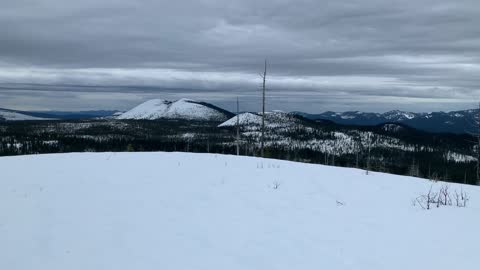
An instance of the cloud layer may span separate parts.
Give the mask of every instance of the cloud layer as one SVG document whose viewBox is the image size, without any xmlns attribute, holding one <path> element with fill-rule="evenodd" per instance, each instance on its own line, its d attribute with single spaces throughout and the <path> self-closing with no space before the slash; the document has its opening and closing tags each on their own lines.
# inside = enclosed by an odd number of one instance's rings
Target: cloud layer
<svg viewBox="0 0 480 270">
<path fill-rule="evenodd" d="M 273 108 L 314 112 L 329 110 L 354 110 L 383 111 L 395 108 L 418 111 L 449 110 L 472 107 L 480 95 L 480 3 L 475 0 L 448 1 L 444 0 L 397 1 L 371 0 L 329 1 L 311 0 L 288 1 L 284 0 L 255 1 L 251 0 L 132 1 L 120 0 L 92 1 L 46 0 L 42 1 L 18 0 L 2 4 L 0 14 L 0 106 L 21 109 L 64 109 L 127 108 L 151 97 L 171 98 L 188 97 L 210 101 L 229 108 L 236 96 L 241 96 L 245 109 L 254 110 L 258 107 L 259 72 L 266 57 L 269 61 L 269 106 Z"/>
</svg>

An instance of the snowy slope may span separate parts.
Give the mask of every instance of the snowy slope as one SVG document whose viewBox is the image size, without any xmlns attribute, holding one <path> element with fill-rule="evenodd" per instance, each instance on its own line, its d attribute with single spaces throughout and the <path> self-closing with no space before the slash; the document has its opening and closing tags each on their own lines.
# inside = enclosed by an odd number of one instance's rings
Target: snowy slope
<svg viewBox="0 0 480 270">
<path fill-rule="evenodd" d="M 265 112 L 265 124 L 267 128 L 277 128 L 281 127 L 286 128 L 290 128 L 301 124 L 301 121 L 293 114 L 283 112 L 279 111 L 275 111 L 271 112 Z M 249 128 L 249 129 L 260 126 L 262 124 L 262 120 L 261 113 L 257 114 L 247 112 L 245 113 L 239 114 L 239 125 Z M 236 126 L 237 120 L 237 116 L 233 116 L 233 117 L 219 125 L 219 127 L 223 127 Z"/>
<path fill-rule="evenodd" d="M 262 119 L 261 115 L 259 115 L 247 112 L 248 113 L 242 113 L 238 115 L 238 121 L 239 125 L 261 125 Z M 237 116 L 235 116 L 219 125 L 219 127 L 227 127 L 236 126 L 237 124 Z"/>
<path fill-rule="evenodd" d="M 149 100 L 118 116 L 117 119 L 157 119 L 163 117 L 167 110 L 169 105 L 171 102 L 161 99 L 152 99 L 154 100 Z"/>
<path fill-rule="evenodd" d="M 15 111 L 7 110 L 0 109 L 0 120 L 13 121 L 35 120 L 53 120 L 51 119 L 36 117 L 20 113 Z"/>
<path fill-rule="evenodd" d="M 428 211 L 412 205 L 413 199 L 427 192 L 431 185 L 436 189 L 443 184 L 420 179 L 376 173 L 368 175 L 359 170 L 254 158 L 205 154 L 167 153 L 81 153 L 0 158 L 0 255 L 0 269 L 90 270 L 101 269 L 243 269 L 362 269 L 375 270 L 436 269 L 477 269 L 480 219 L 480 191 L 478 187 L 450 185 L 450 190 L 466 190 L 471 198 L 468 208 L 445 207 Z"/>
<path fill-rule="evenodd" d="M 177 119 L 200 120 L 223 121 L 229 118 L 231 115 L 224 111 L 212 105 L 205 103 L 203 103 L 188 99 L 181 99 L 173 102 L 161 99 L 154 99 L 145 102 L 117 117 L 117 119 L 144 119 L 148 120 L 161 119 Z"/>
</svg>

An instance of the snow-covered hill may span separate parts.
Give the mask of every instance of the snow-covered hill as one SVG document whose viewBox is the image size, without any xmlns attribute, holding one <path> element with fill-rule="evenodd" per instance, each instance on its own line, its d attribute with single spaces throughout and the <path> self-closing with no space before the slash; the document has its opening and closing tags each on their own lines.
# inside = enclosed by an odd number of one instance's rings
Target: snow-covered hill
<svg viewBox="0 0 480 270">
<path fill-rule="evenodd" d="M 231 118 L 218 126 L 221 127 L 229 127 L 236 126 L 238 120 L 238 124 L 243 126 L 248 125 L 261 125 L 262 121 L 262 119 L 261 115 L 256 114 L 248 112 L 244 113 L 242 113 L 237 116 L 235 116 Z"/>
<path fill-rule="evenodd" d="M 299 117 L 294 114 L 277 111 L 271 112 L 265 112 L 265 126 L 270 129 L 277 128 L 292 128 L 303 124 Z M 239 125 L 248 130 L 260 127 L 262 123 L 262 118 L 261 113 L 257 114 L 246 112 L 238 115 L 239 119 L 238 118 Z M 233 116 L 233 117 L 223 123 L 218 126 L 220 127 L 229 127 L 236 126 L 237 122 L 237 116 Z"/>
<path fill-rule="evenodd" d="M 37 117 L 21 113 L 21 112 L 16 111 L 12 110 L 0 109 L 0 121 L 15 121 L 34 120 L 52 120 L 52 119 Z"/>
<path fill-rule="evenodd" d="M 219 121 L 224 121 L 233 115 L 232 114 L 213 105 L 188 99 L 181 99 L 173 102 L 161 99 L 154 99 L 145 102 L 117 117 L 117 119 L 143 119 L 147 120 L 162 119 L 179 119 L 196 120 Z"/>
<path fill-rule="evenodd" d="M 449 206 L 427 210 L 413 205 L 414 199 L 431 189 L 438 190 L 443 184 L 415 178 L 376 173 L 366 174 L 361 170 L 322 166 L 267 159 L 206 154 L 162 153 L 78 153 L 0 158 L 0 255 L 0 269 L 91 269 L 293 269 L 363 269 L 374 270 L 437 269 L 477 269 L 478 263 L 480 188 L 450 184 L 449 191 L 466 192 L 471 197 L 466 209 Z"/>
</svg>

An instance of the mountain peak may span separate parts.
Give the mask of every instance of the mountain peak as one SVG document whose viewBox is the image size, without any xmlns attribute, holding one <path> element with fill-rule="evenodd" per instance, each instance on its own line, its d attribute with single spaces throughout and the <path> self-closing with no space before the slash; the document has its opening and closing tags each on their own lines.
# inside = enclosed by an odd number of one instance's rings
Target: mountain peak
<svg viewBox="0 0 480 270">
<path fill-rule="evenodd" d="M 184 102 L 197 102 L 197 101 L 190 99 L 186 98 L 182 98 L 174 102 L 181 102 L 179 103 Z"/>
<path fill-rule="evenodd" d="M 149 100 L 139 105 L 117 117 L 117 119 L 155 120 L 156 119 L 176 119 L 195 120 L 218 121 L 223 121 L 231 117 L 225 111 L 211 104 L 195 101 L 191 99 L 183 98 L 172 102 L 161 99 L 155 99 Z"/>
</svg>

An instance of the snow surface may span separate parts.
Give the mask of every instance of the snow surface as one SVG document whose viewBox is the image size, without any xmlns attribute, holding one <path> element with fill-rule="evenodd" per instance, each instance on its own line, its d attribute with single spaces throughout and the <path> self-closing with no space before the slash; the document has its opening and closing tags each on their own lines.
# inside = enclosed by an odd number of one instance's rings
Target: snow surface
<svg viewBox="0 0 480 270">
<path fill-rule="evenodd" d="M 141 119 L 150 120 L 166 118 L 167 119 L 177 119 L 200 120 L 224 120 L 227 118 L 224 113 L 199 103 L 196 101 L 188 99 L 181 99 L 173 102 L 161 99 L 154 99 L 145 102 L 117 117 L 117 119 Z"/>
<path fill-rule="evenodd" d="M 289 113 L 287 113 L 277 110 L 270 112 L 265 112 L 265 122 L 266 128 L 272 129 L 279 128 L 289 128 L 298 127 L 302 123 L 298 119 L 294 117 L 296 115 Z M 239 122 L 240 126 L 244 126 L 248 129 L 253 129 L 259 127 L 262 123 L 262 119 L 261 112 L 257 114 L 247 112 L 239 114 Z M 220 124 L 218 127 L 236 126 L 237 120 L 237 116 L 235 116 Z"/>
<path fill-rule="evenodd" d="M 238 115 L 238 121 L 239 125 L 260 125 L 262 121 L 262 119 L 261 115 L 259 115 L 247 112 L 248 113 L 242 113 Z M 236 126 L 237 124 L 237 116 L 234 116 L 228 120 L 218 126 L 221 127 Z"/>
<path fill-rule="evenodd" d="M 410 120 L 414 118 L 415 118 L 415 114 L 413 113 L 396 110 L 392 110 L 394 111 L 390 111 L 383 114 L 383 118 L 384 117 L 389 120 L 397 120 L 399 121 L 408 119 Z"/>
<path fill-rule="evenodd" d="M 383 128 L 384 131 L 391 132 L 399 132 L 403 130 L 405 128 L 397 124 L 387 123 L 389 124 L 384 124 L 382 128 Z"/>
<path fill-rule="evenodd" d="M 16 112 L 0 110 L 0 119 L 2 118 L 8 121 L 17 121 L 36 120 L 54 120 L 52 119 L 43 118 L 31 116 Z"/>
<path fill-rule="evenodd" d="M 366 174 L 360 170 L 266 159 L 208 154 L 166 153 L 80 153 L 6 157 L 0 158 L 0 269 L 94 270 L 99 269 L 223 269 L 364 269 L 368 270 L 443 269 L 477 269 L 480 220 L 480 188 L 450 184 L 450 189 L 465 190 L 472 198 L 467 208 L 446 207 L 427 211 L 413 205 L 412 201 L 418 196 L 426 193 L 430 187 L 438 188 L 443 184 L 415 178 L 377 173 Z"/>
</svg>

